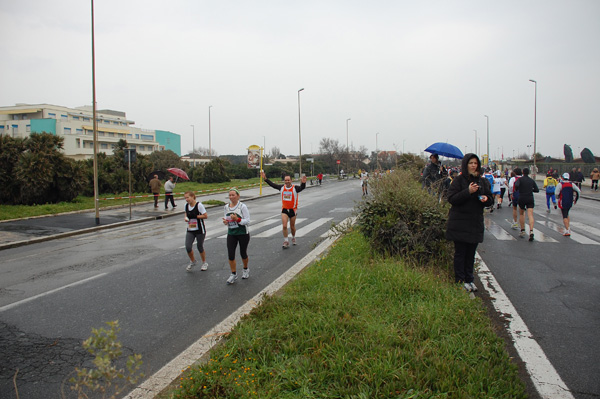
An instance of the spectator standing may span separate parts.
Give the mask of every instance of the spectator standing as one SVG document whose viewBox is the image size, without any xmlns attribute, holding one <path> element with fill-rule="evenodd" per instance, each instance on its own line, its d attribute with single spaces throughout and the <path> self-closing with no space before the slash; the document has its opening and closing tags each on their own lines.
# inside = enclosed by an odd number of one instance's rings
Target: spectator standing
<svg viewBox="0 0 600 399">
<path fill-rule="evenodd" d="M 426 187 L 430 193 L 436 189 L 432 189 L 436 182 L 441 179 L 441 174 L 439 160 L 439 154 L 432 154 L 430 157 L 430 162 L 425 168 L 423 174 L 423 180 Z"/>
<path fill-rule="evenodd" d="M 481 163 L 476 154 L 467 153 L 462 160 L 462 173 L 454 178 L 448 190 L 448 200 L 451 205 L 449 213 L 446 234 L 446 238 L 455 243 L 454 264 L 455 282 L 463 284 L 465 290 L 469 292 L 477 291 L 473 276 L 475 255 L 478 243 L 483 242 L 484 234 L 484 208 L 493 204 L 493 198 L 488 183 L 480 176 Z"/>
<path fill-rule="evenodd" d="M 158 175 L 154 175 L 152 180 L 150 180 L 149 185 L 154 196 L 154 208 L 158 208 L 158 199 L 159 199 L 161 183 L 159 179 L 158 180 Z"/>
<path fill-rule="evenodd" d="M 594 168 L 591 173 L 590 175 L 591 183 L 591 190 L 596 191 L 598 190 L 598 180 L 600 180 L 600 170 L 599 172 L 598 168 Z"/>
</svg>

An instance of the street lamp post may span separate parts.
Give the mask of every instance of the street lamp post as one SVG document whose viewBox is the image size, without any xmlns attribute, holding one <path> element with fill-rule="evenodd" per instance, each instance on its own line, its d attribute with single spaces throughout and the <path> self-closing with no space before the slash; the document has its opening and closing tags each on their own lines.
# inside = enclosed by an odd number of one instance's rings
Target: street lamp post
<svg viewBox="0 0 600 399">
<path fill-rule="evenodd" d="M 348 160 L 347 171 L 349 174 L 350 166 L 350 159 L 349 140 L 349 126 L 348 124 L 351 119 L 352 118 L 348 118 L 346 121 L 347 133 L 347 144 Z"/>
<path fill-rule="evenodd" d="M 490 156 L 489 149 L 489 116 L 485 115 L 483 116 L 486 117 L 487 121 L 487 151 L 486 149 L 487 155 L 487 160 L 488 160 L 487 164 L 489 165 Z"/>
<path fill-rule="evenodd" d="M 93 163 L 94 194 L 95 212 L 95 221 L 96 225 L 100 224 L 99 214 L 98 171 L 98 162 L 97 158 L 98 148 L 97 118 L 96 103 L 95 68 L 95 53 L 94 20 L 94 1 L 91 0 L 91 28 L 92 50 L 92 75 L 93 97 Z"/>
<path fill-rule="evenodd" d="M 211 111 L 212 105 L 208 107 L 209 117 L 209 155 L 209 159 L 212 159 L 212 155 L 211 136 Z"/>
<path fill-rule="evenodd" d="M 536 152 L 537 150 L 536 145 L 536 141 L 537 131 L 536 133 L 537 125 L 537 81 L 532 79 L 528 80 L 534 83 L 535 87 L 534 113 L 534 132 L 533 153 L 533 178 L 535 179 L 537 171 L 536 162 Z"/>
<path fill-rule="evenodd" d="M 304 90 L 304 88 L 302 88 L 298 90 L 298 100 L 299 130 L 299 173 L 300 179 L 302 176 L 302 162 L 301 141 L 301 124 L 300 103 L 300 92 Z"/>
<path fill-rule="evenodd" d="M 380 132 L 376 133 L 376 148 L 375 150 L 376 154 L 376 158 L 377 168 L 379 171 L 380 167 L 379 165 L 379 161 L 378 152 L 379 154 L 378 147 L 378 137 L 379 133 Z"/>
<path fill-rule="evenodd" d="M 193 129 L 193 142 L 192 155 L 194 159 L 192 162 L 192 163 L 195 167 L 195 156 L 194 158 L 195 150 L 195 127 L 192 123 L 192 125 L 190 125 Z"/>
<path fill-rule="evenodd" d="M 477 137 L 477 130 L 473 130 L 475 133 L 475 146 L 473 152 L 476 153 L 477 153 L 477 142 L 478 138 Z"/>
</svg>

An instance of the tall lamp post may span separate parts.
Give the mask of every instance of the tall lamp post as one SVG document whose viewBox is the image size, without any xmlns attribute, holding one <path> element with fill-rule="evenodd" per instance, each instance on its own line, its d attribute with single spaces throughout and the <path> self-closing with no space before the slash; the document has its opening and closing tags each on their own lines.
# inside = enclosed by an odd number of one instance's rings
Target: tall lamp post
<svg viewBox="0 0 600 399">
<path fill-rule="evenodd" d="M 478 141 L 477 134 L 477 130 L 474 129 L 473 131 L 475 132 L 475 146 L 473 152 L 476 153 L 477 153 L 477 139 Z M 479 153 L 478 155 L 480 155 Z"/>
<path fill-rule="evenodd" d="M 298 90 L 298 105 L 299 125 L 299 174 L 301 178 L 302 176 L 302 162 L 301 141 L 301 124 L 300 103 L 300 92 L 304 90 L 304 88 L 302 88 Z"/>
<path fill-rule="evenodd" d="M 195 126 L 193 124 L 189 126 L 191 126 L 193 130 L 193 140 L 192 157 L 195 153 Z M 195 156 L 194 159 L 192 162 L 192 163 L 195 167 Z"/>
<path fill-rule="evenodd" d="M 536 145 L 536 141 L 537 131 L 536 133 L 537 125 L 537 81 L 532 79 L 528 80 L 534 83 L 535 87 L 534 118 L 534 132 L 533 153 L 533 178 L 535 179 L 537 171 L 536 162 L 536 152 L 537 150 Z"/>
<path fill-rule="evenodd" d="M 209 129 L 209 159 L 212 159 L 212 155 L 211 136 L 211 111 L 212 105 L 208 107 L 209 119 L 209 123 L 208 125 Z"/>
<path fill-rule="evenodd" d="M 346 121 L 347 133 L 347 145 L 348 159 L 347 172 L 349 172 L 350 168 L 350 159 L 349 140 L 349 122 L 351 119 L 352 118 L 348 118 Z"/>
<path fill-rule="evenodd" d="M 487 156 L 487 160 L 488 160 L 487 164 L 489 165 L 490 162 L 489 144 L 489 116 L 485 115 L 483 116 L 486 117 L 487 121 L 487 150 L 486 148 Z"/>
<path fill-rule="evenodd" d="M 379 154 L 378 147 L 378 137 L 379 133 L 380 132 L 376 133 L 376 150 L 375 148 L 376 155 L 376 159 L 377 167 L 378 171 L 380 168 L 379 163 L 378 152 Z"/>
<path fill-rule="evenodd" d="M 94 26 L 94 1 L 91 0 L 91 28 L 92 50 L 92 74 L 93 96 L 93 162 L 94 195 L 95 211 L 95 221 L 96 225 L 100 224 L 99 214 L 98 181 L 98 163 L 97 159 L 98 147 L 97 132 L 96 97 L 95 74 L 95 49 Z"/>
</svg>

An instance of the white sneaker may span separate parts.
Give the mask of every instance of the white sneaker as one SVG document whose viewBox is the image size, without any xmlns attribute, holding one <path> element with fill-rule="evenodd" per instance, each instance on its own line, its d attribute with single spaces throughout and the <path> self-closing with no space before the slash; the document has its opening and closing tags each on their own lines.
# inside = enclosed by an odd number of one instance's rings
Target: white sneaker
<svg viewBox="0 0 600 399">
<path fill-rule="evenodd" d="M 519 226 L 517 222 L 514 222 L 511 224 L 511 228 L 515 230 L 519 229 Z"/>
<path fill-rule="evenodd" d="M 190 272 L 192 269 L 197 263 L 197 261 L 193 261 L 193 262 L 191 261 L 186 268 L 186 271 Z"/>
<path fill-rule="evenodd" d="M 472 287 L 470 283 L 464 283 L 464 288 L 467 292 L 471 292 L 472 291 Z"/>
<path fill-rule="evenodd" d="M 471 282 L 470 284 L 471 288 L 472 293 L 473 292 L 477 292 L 478 290 L 475 284 L 473 283 L 475 282 Z"/>
<path fill-rule="evenodd" d="M 230 285 L 233 284 L 234 284 L 238 277 L 237 274 L 234 274 L 232 273 L 227 280 L 226 283 Z"/>
<path fill-rule="evenodd" d="M 297 243 L 296 244 L 296 239 L 294 236 L 291 241 L 292 241 L 292 245 L 296 245 Z"/>
<path fill-rule="evenodd" d="M 520 237 L 522 238 L 526 237 L 526 233 L 525 230 L 521 230 L 521 232 L 519 234 Z"/>
<path fill-rule="evenodd" d="M 285 249 L 289 248 L 289 243 L 287 240 L 283 242 L 282 247 Z"/>
<path fill-rule="evenodd" d="M 208 268 L 208 263 L 206 262 L 205 261 L 202 265 L 200 270 L 202 271 L 206 271 Z"/>
<path fill-rule="evenodd" d="M 551 213 L 551 211 L 549 207 L 546 211 L 547 213 Z"/>
<path fill-rule="evenodd" d="M 242 279 L 248 279 L 249 277 L 249 268 L 244 268 L 243 271 L 242 275 Z"/>
</svg>

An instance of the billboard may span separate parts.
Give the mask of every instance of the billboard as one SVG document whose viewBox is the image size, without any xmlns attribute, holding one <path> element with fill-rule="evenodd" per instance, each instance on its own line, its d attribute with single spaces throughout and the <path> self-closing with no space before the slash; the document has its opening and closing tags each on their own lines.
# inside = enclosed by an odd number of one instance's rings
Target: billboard
<svg viewBox="0 0 600 399">
<path fill-rule="evenodd" d="M 260 169 L 261 163 L 261 147 L 256 145 L 253 145 L 248 148 L 247 164 L 249 169 Z"/>
</svg>

